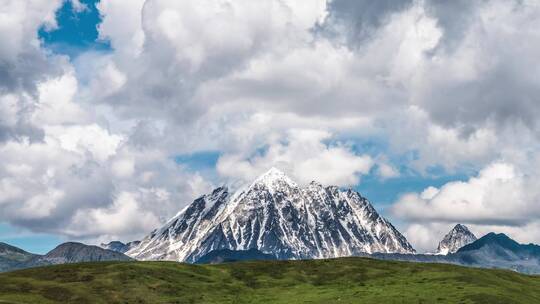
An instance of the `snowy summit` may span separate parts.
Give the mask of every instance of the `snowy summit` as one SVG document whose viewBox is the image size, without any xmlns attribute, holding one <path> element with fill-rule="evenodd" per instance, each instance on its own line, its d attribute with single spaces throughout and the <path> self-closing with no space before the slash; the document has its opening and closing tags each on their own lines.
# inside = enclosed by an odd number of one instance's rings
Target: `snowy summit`
<svg viewBox="0 0 540 304">
<path fill-rule="evenodd" d="M 217 188 L 210 193 L 199 198 L 159 229 L 152 232 L 137 246 L 126 252 L 129 256 L 143 260 L 170 260 L 192 262 L 212 251 L 220 249 L 241 250 L 256 249 L 280 259 L 329 258 L 376 252 L 389 253 L 415 253 L 414 249 L 392 224 L 378 214 L 369 201 L 356 192 L 350 189 L 344 191 L 335 186 L 325 187 L 317 183 L 311 183 L 303 188 L 278 169 L 272 168 L 254 181 L 251 185 L 231 194 L 226 187 Z"/>
<path fill-rule="evenodd" d="M 444 255 L 457 252 L 460 248 L 477 240 L 476 236 L 465 226 L 458 223 L 443 239 L 439 244 L 437 249 L 436 254 Z"/>
</svg>

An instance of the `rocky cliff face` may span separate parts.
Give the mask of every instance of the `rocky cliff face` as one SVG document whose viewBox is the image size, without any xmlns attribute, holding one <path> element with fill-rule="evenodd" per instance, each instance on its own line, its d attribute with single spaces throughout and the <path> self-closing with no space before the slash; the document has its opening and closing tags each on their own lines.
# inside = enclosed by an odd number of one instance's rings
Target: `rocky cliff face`
<svg viewBox="0 0 540 304">
<path fill-rule="evenodd" d="M 439 244 L 436 253 L 439 254 L 444 255 L 457 252 L 460 248 L 477 240 L 476 236 L 465 226 L 458 223 L 443 239 Z"/>
<path fill-rule="evenodd" d="M 400 233 L 385 219 L 378 214 L 369 201 L 353 190 L 344 191 L 334 186 L 325 187 L 315 181 L 304 187 L 298 185 L 283 173 L 276 169 L 272 169 L 248 186 L 231 194 L 226 187 L 217 188 L 211 193 L 197 199 L 162 227 L 152 232 L 136 246 L 126 253 L 133 258 L 144 260 L 171 260 L 193 262 L 211 251 L 219 249 L 246 250 L 253 248 L 272 255 L 280 259 L 328 258 L 376 252 L 393 253 L 414 253 L 414 249 Z"/>
<path fill-rule="evenodd" d="M 100 247 L 106 249 L 122 253 L 124 253 L 128 251 L 132 248 L 140 244 L 140 241 L 134 241 L 126 243 L 125 243 L 118 241 L 112 241 L 108 243 L 104 243 L 100 244 Z"/>
</svg>

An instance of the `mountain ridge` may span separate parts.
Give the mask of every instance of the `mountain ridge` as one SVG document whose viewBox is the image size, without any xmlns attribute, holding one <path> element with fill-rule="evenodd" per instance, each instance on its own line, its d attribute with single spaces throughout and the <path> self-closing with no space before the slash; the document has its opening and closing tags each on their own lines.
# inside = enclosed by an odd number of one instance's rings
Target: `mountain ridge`
<svg viewBox="0 0 540 304">
<path fill-rule="evenodd" d="M 378 253 L 367 256 L 378 259 L 416 262 L 439 263 L 453 264 L 471 267 L 507 269 L 529 274 L 540 274 L 540 246 L 532 244 L 521 244 L 513 240 L 504 234 L 488 233 L 472 243 L 464 246 L 455 253 L 450 253 L 446 255 L 420 254 L 390 254 Z"/>
<path fill-rule="evenodd" d="M 100 243 L 99 247 L 110 250 L 122 253 L 124 253 L 128 251 L 132 248 L 136 246 L 141 242 L 139 241 L 133 241 L 126 243 L 124 243 L 120 241 L 112 241 L 108 243 Z"/>
<path fill-rule="evenodd" d="M 37 255 L 28 252 L 22 249 L 6 243 L 0 242 L 0 272 L 9 270 L 15 267 L 20 264 L 28 261 L 37 256 Z"/>
<path fill-rule="evenodd" d="M 464 225 L 460 224 L 456 224 L 444 237 L 440 242 L 437 247 L 436 254 L 445 255 L 457 252 L 460 248 L 477 240 L 476 236 Z"/>
<path fill-rule="evenodd" d="M 476 241 L 463 247 L 456 252 L 455 256 L 459 257 L 460 261 L 465 265 L 477 266 L 492 268 L 505 268 L 526 273 L 540 273 L 540 246 L 532 244 L 521 244 L 510 238 L 506 235 L 502 233 L 497 234 L 492 232 L 485 235 Z"/>
<path fill-rule="evenodd" d="M 38 255 L 27 261 L 16 266 L 16 269 L 62 264 L 86 262 L 111 261 L 128 261 L 132 259 L 124 254 L 92 245 L 87 245 L 76 242 L 66 242 L 59 245 L 44 255 Z"/>
<path fill-rule="evenodd" d="M 140 244 L 126 253 L 133 258 L 145 260 L 172 260 L 192 262 L 211 251 L 217 249 L 243 250 L 255 248 L 265 253 L 273 254 L 279 259 L 325 258 L 347 256 L 368 252 L 392 252 L 411 253 L 415 252 L 404 236 L 388 221 L 379 215 L 368 200 L 351 189 L 344 191 L 335 186 L 325 187 L 318 183 L 314 182 L 302 187 L 298 185 L 278 169 L 272 168 L 248 185 L 231 194 L 227 187 L 219 187 L 195 200 L 160 228 L 155 230 L 142 240 Z"/>
</svg>

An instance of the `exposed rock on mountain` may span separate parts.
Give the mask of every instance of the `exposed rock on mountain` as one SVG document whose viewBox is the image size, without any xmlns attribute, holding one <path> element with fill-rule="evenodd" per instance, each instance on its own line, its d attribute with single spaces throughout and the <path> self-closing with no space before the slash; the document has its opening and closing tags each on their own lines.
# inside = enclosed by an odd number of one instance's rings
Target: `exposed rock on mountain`
<svg viewBox="0 0 540 304">
<path fill-rule="evenodd" d="M 128 251 L 132 248 L 140 244 L 140 241 L 134 241 L 126 243 L 125 243 L 118 241 L 112 241 L 108 243 L 104 243 L 100 244 L 100 247 L 110 250 L 122 253 L 124 253 Z"/>
<path fill-rule="evenodd" d="M 343 191 L 334 186 L 325 187 L 318 183 L 313 182 L 304 187 L 299 186 L 279 170 L 273 168 L 249 185 L 231 194 L 226 187 L 217 188 L 211 193 L 198 198 L 159 229 L 155 230 L 127 253 L 131 257 L 143 260 L 171 260 L 193 262 L 212 251 L 220 249 L 243 250 L 253 248 L 281 259 L 327 258 L 356 255 L 362 253 L 384 252 L 389 253 L 415 253 L 414 249 L 400 233 L 385 219 L 378 214 L 368 200 L 351 189 Z"/>
<path fill-rule="evenodd" d="M 444 255 L 457 252 L 460 248 L 477 240 L 476 236 L 465 226 L 458 223 L 448 234 L 446 234 L 439 244 L 437 250 L 436 254 L 440 254 Z"/>
</svg>

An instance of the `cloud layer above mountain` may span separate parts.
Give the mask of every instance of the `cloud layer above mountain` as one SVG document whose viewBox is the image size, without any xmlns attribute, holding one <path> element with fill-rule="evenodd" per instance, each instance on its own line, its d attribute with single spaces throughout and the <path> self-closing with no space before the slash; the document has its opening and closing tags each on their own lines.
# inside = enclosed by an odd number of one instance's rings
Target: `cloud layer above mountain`
<svg viewBox="0 0 540 304">
<path fill-rule="evenodd" d="M 368 175 L 381 180 L 405 179 L 409 176 L 462 175 L 462 179 L 402 194 L 387 215 L 401 220 L 409 238 L 423 249 L 456 221 L 472 224 L 473 230 L 496 229 L 514 234 L 520 241 L 540 242 L 537 184 L 539 159 L 540 65 L 540 4 L 525 0 L 450 1 L 264 0 L 260 1 L 228 0 L 172 1 L 158 0 L 102 0 L 96 4 L 102 21 L 98 24 L 99 39 L 111 43 L 110 51 L 85 50 L 71 58 L 52 50 L 39 37 L 38 32 L 59 29 L 55 14 L 64 1 L 5 0 L 0 18 L 0 83 L 0 221 L 37 231 L 88 239 L 136 238 L 166 220 L 192 199 L 221 183 L 237 184 L 248 181 L 275 165 L 303 184 L 315 179 L 323 183 L 355 187 Z M 193 155 L 213 150 L 217 156 L 209 169 L 194 168 L 191 163 L 175 161 L 177 155 Z M 85 13 L 84 1 L 72 2 L 77 13 Z M 440 226 L 434 234 L 421 233 Z"/>
</svg>

